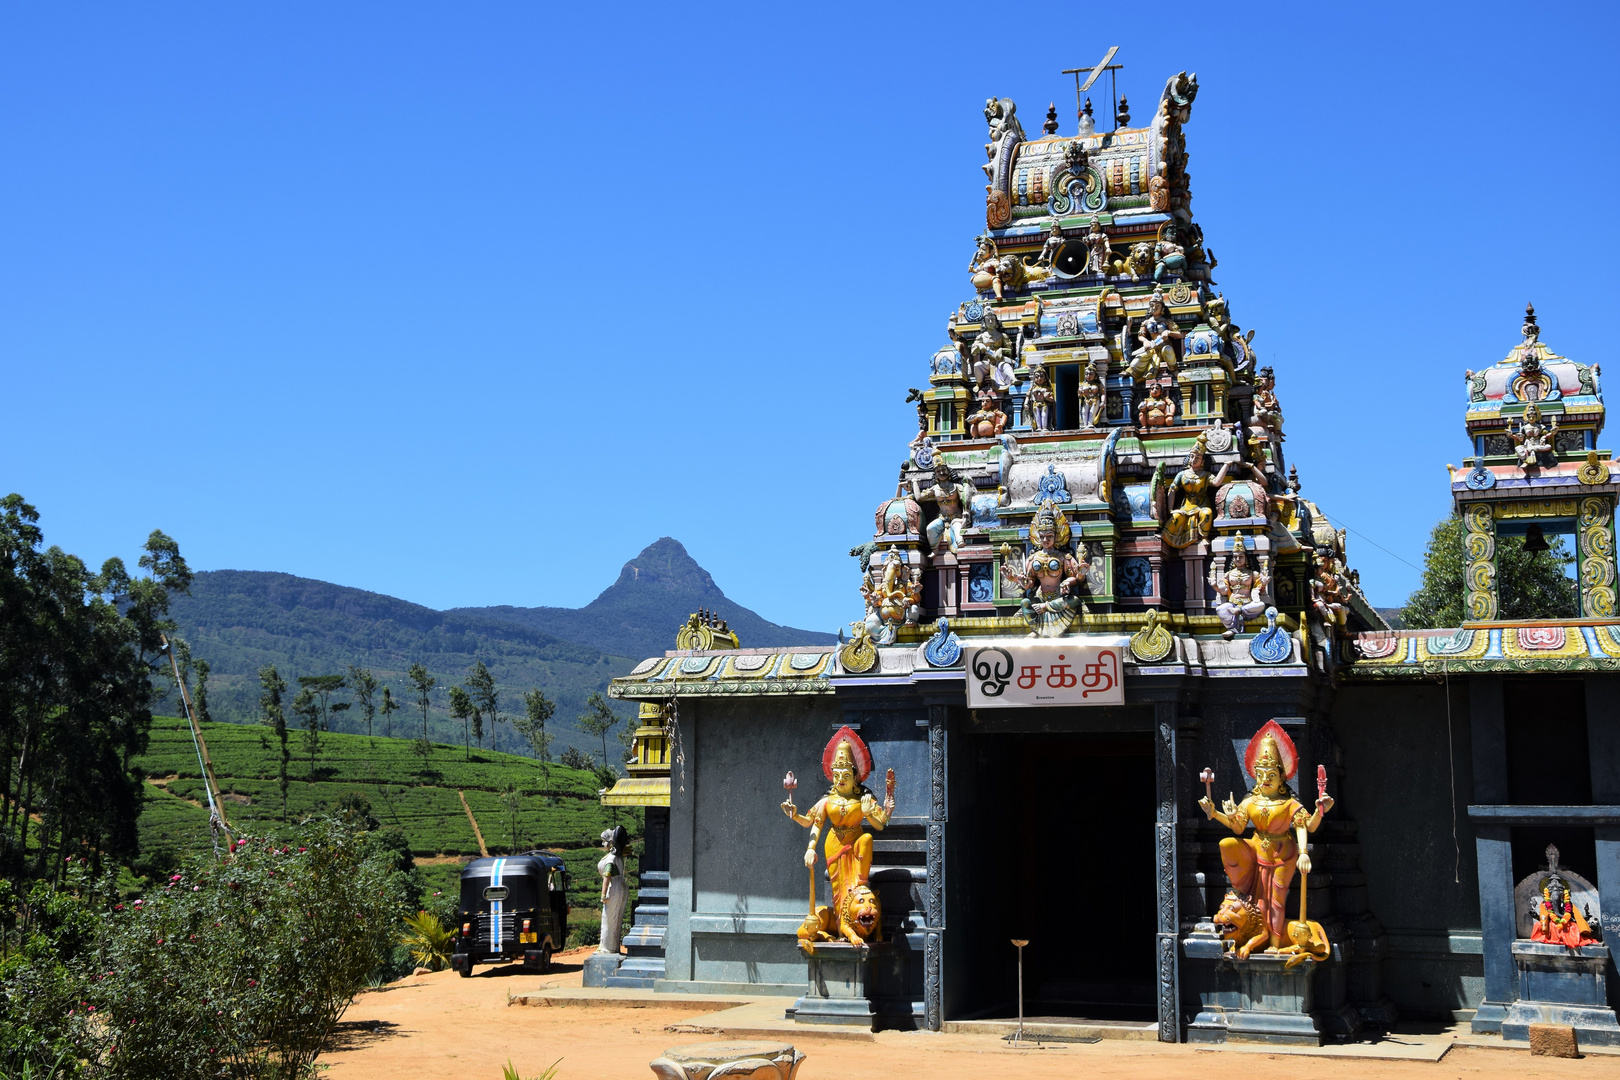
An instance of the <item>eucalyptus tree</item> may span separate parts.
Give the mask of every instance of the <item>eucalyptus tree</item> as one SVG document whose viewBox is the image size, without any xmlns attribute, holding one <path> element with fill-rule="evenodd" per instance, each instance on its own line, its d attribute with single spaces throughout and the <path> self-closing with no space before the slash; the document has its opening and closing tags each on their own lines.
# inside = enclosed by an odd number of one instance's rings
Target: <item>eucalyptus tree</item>
<svg viewBox="0 0 1620 1080">
<path fill-rule="evenodd" d="M 491 674 L 482 660 L 478 660 L 470 671 L 466 683 L 467 688 L 476 709 L 489 720 L 489 727 L 492 749 L 497 749 L 497 726 L 500 719 L 499 706 L 499 694 Z"/>
<path fill-rule="evenodd" d="M 398 711 L 403 707 L 394 698 L 390 687 L 385 684 L 382 688 L 382 696 L 379 710 L 385 719 L 385 737 L 392 737 L 391 717 L 394 712 Z"/>
<path fill-rule="evenodd" d="M 293 712 L 302 720 L 304 745 L 310 759 L 309 779 L 313 781 L 315 777 L 315 764 L 319 746 L 322 723 L 321 710 L 316 693 L 309 686 L 303 686 L 299 691 L 292 704 Z"/>
<path fill-rule="evenodd" d="M 462 721 L 464 728 L 464 760 L 470 760 L 470 721 L 476 713 L 470 695 L 462 686 L 450 686 L 449 693 L 452 719 Z"/>
<path fill-rule="evenodd" d="M 372 736 L 372 725 L 376 710 L 375 695 L 380 683 L 369 670 L 349 665 L 347 679 L 348 685 L 363 716 L 368 737 Z"/>
<path fill-rule="evenodd" d="M 211 723 L 212 719 L 209 709 L 207 695 L 207 685 L 212 666 L 204 659 L 197 659 L 195 663 L 196 685 L 193 700 L 197 720 L 201 723 Z"/>
<path fill-rule="evenodd" d="M 263 723 L 272 726 L 279 742 L 280 751 L 279 770 L 279 788 L 282 800 L 282 815 L 284 821 L 287 817 L 288 771 L 290 756 L 288 745 L 288 730 L 281 697 L 289 687 L 279 675 L 274 665 L 267 665 L 259 670 L 258 674 L 262 691 L 260 701 Z"/>
</svg>

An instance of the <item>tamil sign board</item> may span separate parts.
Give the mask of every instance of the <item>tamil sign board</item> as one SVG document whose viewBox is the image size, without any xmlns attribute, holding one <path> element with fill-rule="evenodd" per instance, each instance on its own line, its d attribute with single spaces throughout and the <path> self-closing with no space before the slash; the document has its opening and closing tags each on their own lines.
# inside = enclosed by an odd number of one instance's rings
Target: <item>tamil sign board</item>
<svg viewBox="0 0 1620 1080">
<path fill-rule="evenodd" d="M 1008 643 L 982 646 L 966 649 L 967 697 L 970 708 L 1123 705 L 1123 640 L 1112 640 L 1102 643 L 1069 639 L 1053 642 Z"/>
</svg>

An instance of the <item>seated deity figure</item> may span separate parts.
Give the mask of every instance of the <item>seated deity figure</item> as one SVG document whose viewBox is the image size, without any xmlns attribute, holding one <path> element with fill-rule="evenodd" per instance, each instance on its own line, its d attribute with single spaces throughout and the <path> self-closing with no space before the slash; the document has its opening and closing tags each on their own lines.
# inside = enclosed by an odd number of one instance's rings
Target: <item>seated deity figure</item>
<svg viewBox="0 0 1620 1080">
<path fill-rule="evenodd" d="M 1266 367 L 1258 371 L 1252 402 L 1251 443 L 1258 443 L 1263 433 L 1268 433 L 1275 437 L 1275 442 L 1283 439 L 1283 418 L 1279 402 L 1275 393 L 1275 378 L 1272 368 Z"/>
<path fill-rule="evenodd" d="M 1082 430 L 1093 430 L 1102 423 L 1106 412 L 1106 378 L 1100 362 L 1087 365 L 1078 388 L 1079 425 Z"/>
<path fill-rule="evenodd" d="M 1531 936 L 1532 941 L 1564 945 L 1570 949 L 1596 943 L 1596 938 L 1583 914 L 1572 902 L 1567 881 L 1557 873 L 1550 873 L 1543 883 L 1540 900 L 1537 905 Z"/>
<path fill-rule="evenodd" d="M 1031 429 L 1035 431 L 1048 431 L 1053 429 L 1052 410 L 1055 399 L 1045 367 L 1039 364 L 1033 364 L 1031 370 L 1031 384 L 1025 399 L 1025 414 L 1028 418 Z"/>
<path fill-rule="evenodd" d="M 1177 359 L 1174 342 L 1184 336 L 1170 316 L 1162 293 L 1156 289 L 1149 300 L 1149 315 L 1138 327 L 1139 348 L 1133 352 L 1126 371 L 1139 382 L 1152 373 L 1174 372 Z"/>
<path fill-rule="evenodd" d="M 1139 423 L 1143 428 L 1165 427 L 1174 426 L 1176 406 L 1174 399 L 1166 397 L 1163 387 L 1157 383 L 1150 387 L 1148 396 L 1138 406 Z"/>
<path fill-rule="evenodd" d="M 1101 227 L 1099 218 L 1094 215 L 1090 219 L 1088 232 L 1085 237 L 1088 254 L 1087 271 L 1092 274 L 1106 274 L 1110 268 L 1110 258 L 1112 254 L 1111 243 L 1107 234 Z"/>
<path fill-rule="evenodd" d="M 1205 467 L 1205 441 L 1201 435 L 1187 458 L 1184 466 L 1169 483 L 1168 492 L 1172 507 L 1163 530 L 1163 540 L 1172 547 L 1186 548 L 1209 537 L 1213 519 L 1212 492 L 1225 481 L 1228 465 L 1224 465 L 1212 478 Z"/>
<path fill-rule="evenodd" d="M 996 271 L 1000 256 L 993 238 L 987 235 L 981 235 L 977 240 L 977 247 L 969 267 L 971 284 L 980 292 L 994 288 L 997 299 L 1001 299 L 1000 284 Z"/>
<path fill-rule="evenodd" d="M 972 362 L 972 377 L 976 390 L 993 389 L 997 397 L 1004 397 L 1015 381 L 1015 353 L 1013 340 L 1003 329 L 999 318 L 994 311 L 985 311 L 981 328 L 969 349 Z"/>
<path fill-rule="evenodd" d="M 1553 440 L 1558 428 L 1558 417 L 1554 416 L 1550 426 L 1542 424 L 1539 406 L 1532 404 L 1527 407 L 1522 421 L 1516 429 L 1510 429 L 1509 436 L 1515 447 L 1515 453 L 1522 469 L 1538 467 L 1540 455 L 1553 453 Z"/>
<path fill-rule="evenodd" d="M 1068 550 L 1070 528 L 1061 510 L 1049 500 L 1042 503 L 1031 526 L 1031 536 L 1037 546 L 1023 561 L 1021 566 L 1015 566 L 1011 546 L 1004 544 L 1002 550 L 1002 577 L 1024 594 L 1019 610 L 1031 627 L 1030 637 L 1052 637 L 1064 634 L 1083 605 L 1075 590 L 1086 570 Z"/>
<path fill-rule="evenodd" d="M 962 531 L 966 526 L 967 511 L 972 501 L 973 487 L 954 471 L 942 454 L 936 453 L 934 469 L 934 483 L 925 490 L 914 477 L 911 482 L 914 499 L 919 503 L 932 501 L 937 505 L 938 515 L 926 525 L 925 534 L 931 549 L 937 555 L 945 545 L 954 553 L 962 542 Z"/>
<path fill-rule="evenodd" d="M 873 856 L 873 836 L 864 827 L 882 831 L 895 812 L 895 771 L 888 769 L 882 804 L 864 783 L 872 771 L 871 752 L 859 735 L 846 725 L 835 734 L 823 753 L 823 771 L 832 786 L 805 814 L 800 815 L 790 796 L 780 807 L 788 818 L 811 830 L 803 864 L 813 870 L 817 861 L 817 843 L 825 826 L 827 832 L 822 850 L 830 892 L 830 904 L 809 916 L 799 936 L 804 943 L 840 937 L 858 946 L 878 932 L 877 925 L 864 925 L 851 911 L 858 892 L 867 889 Z"/>
<path fill-rule="evenodd" d="M 1223 573 L 1212 573 L 1211 583 L 1217 595 L 1216 613 L 1225 628 L 1223 638 L 1231 641 L 1244 627 L 1245 621 L 1262 613 L 1265 608 L 1264 593 L 1268 583 L 1266 576 L 1251 568 L 1247 546 L 1240 542 L 1232 554 L 1229 568 Z"/>
<path fill-rule="evenodd" d="M 1333 549 L 1324 546 L 1316 549 L 1317 563 L 1316 572 L 1309 582 L 1312 608 L 1331 633 L 1336 628 L 1343 631 L 1347 622 L 1351 586 Z"/>
<path fill-rule="evenodd" d="M 1185 275 L 1188 261 L 1185 250 L 1180 244 L 1176 243 L 1174 230 L 1166 228 L 1164 237 L 1155 243 L 1153 249 L 1154 266 L 1153 279 L 1155 283 L 1160 283 L 1166 274 Z"/>
<path fill-rule="evenodd" d="M 979 410 L 969 415 L 965 421 L 969 438 L 996 438 L 1001 434 L 1007 423 L 1007 418 L 1004 412 L 997 407 L 997 397 L 991 390 L 987 389 L 980 392 L 979 397 L 980 406 Z"/>
<path fill-rule="evenodd" d="M 1206 816 L 1238 834 L 1221 840 L 1218 848 L 1231 891 L 1258 907 L 1264 921 L 1265 935 L 1238 945 L 1237 956 L 1245 960 L 1262 941 L 1266 952 L 1288 951 L 1291 946 L 1285 904 L 1295 870 L 1309 874 L 1312 866 L 1306 847 L 1306 834 L 1318 831 L 1324 813 L 1331 809 L 1335 801 L 1324 793 L 1317 801 L 1313 812 L 1308 815 L 1286 782 L 1297 773 L 1297 752 L 1291 739 L 1275 721 L 1269 721 L 1248 743 L 1244 764 L 1255 782 L 1248 796 L 1238 805 L 1228 798 L 1218 811 L 1208 795 L 1198 800 Z M 1242 835 L 1251 823 L 1255 833 L 1248 838 Z"/>
</svg>

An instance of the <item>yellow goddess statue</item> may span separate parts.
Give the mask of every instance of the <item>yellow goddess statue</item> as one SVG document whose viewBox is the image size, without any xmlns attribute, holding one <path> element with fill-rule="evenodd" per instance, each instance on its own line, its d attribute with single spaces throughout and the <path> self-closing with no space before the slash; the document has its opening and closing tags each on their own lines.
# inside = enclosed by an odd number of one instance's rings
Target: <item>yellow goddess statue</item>
<svg viewBox="0 0 1620 1080">
<path fill-rule="evenodd" d="M 1244 761 L 1256 784 L 1240 805 L 1228 798 L 1218 811 L 1208 795 L 1198 801 L 1205 814 L 1238 835 L 1220 840 L 1219 851 L 1231 890 L 1243 905 L 1257 910 L 1264 923 L 1261 932 L 1239 943 L 1237 954 L 1244 959 L 1256 947 L 1272 952 L 1288 950 L 1291 943 L 1285 905 L 1295 870 L 1309 873 L 1312 864 L 1305 849 L 1306 833 L 1314 833 L 1335 801 L 1324 793 L 1319 796 L 1313 813 L 1307 813 L 1286 782 L 1297 773 L 1297 753 L 1290 737 L 1275 721 L 1269 721 L 1249 742 Z M 1251 823 L 1255 827 L 1252 837 L 1241 836 Z"/>
</svg>

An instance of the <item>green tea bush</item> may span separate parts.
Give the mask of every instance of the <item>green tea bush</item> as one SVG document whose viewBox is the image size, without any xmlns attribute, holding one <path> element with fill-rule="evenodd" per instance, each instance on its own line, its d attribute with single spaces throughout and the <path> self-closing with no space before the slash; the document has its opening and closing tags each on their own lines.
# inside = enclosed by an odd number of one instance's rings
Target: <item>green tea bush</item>
<svg viewBox="0 0 1620 1080">
<path fill-rule="evenodd" d="M 306 822 L 296 843 L 246 836 L 225 862 L 193 861 L 141 900 L 116 905 L 106 918 L 95 960 L 94 1002 L 115 1043 L 104 1054 L 103 1069 L 121 1080 L 192 1077 L 293 1080 L 307 1076 L 345 1009 L 392 950 L 407 900 L 408 880 L 383 852 L 348 825 L 331 818 Z"/>
</svg>

